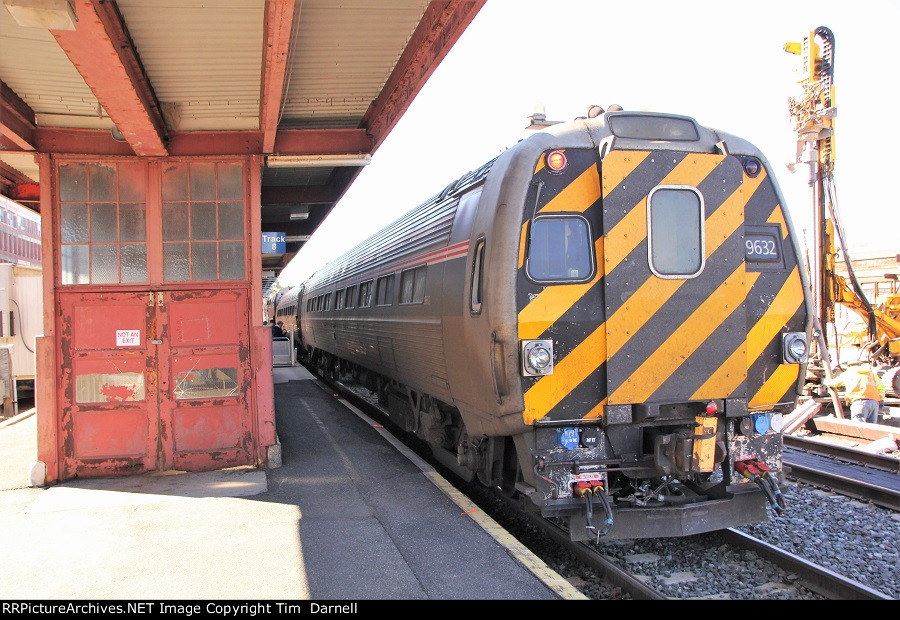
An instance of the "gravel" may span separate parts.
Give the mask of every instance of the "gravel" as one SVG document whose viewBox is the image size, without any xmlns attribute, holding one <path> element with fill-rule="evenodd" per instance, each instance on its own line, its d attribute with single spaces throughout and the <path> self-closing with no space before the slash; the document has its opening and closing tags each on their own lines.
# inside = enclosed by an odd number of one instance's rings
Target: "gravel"
<svg viewBox="0 0 900 620">
<path fill-rule="evenodd" d="M 786 491 L 788 509 L 783 517 L 771 512 L 768 522 L 740 528 L 744 532 L 860 582 L 895 598 L 900 597 L 900 560 L 897 543 L 900 538 L 900 513 L 820 490 L 804 484 L 790 482 Z M 609 559 L 640 576 L 650 585 L 670 598 L 791 600 L 822 599 L 819 595 L 803 587 L 797 575 L 784 571 L 753 553 L 728 544 L 719 533 L 712 533 L 682 538 L 644 539 L 600 543 L 599 550 Z M 551 540 L 526 519 L 486 492 L 469 485 L 464 491 L 523 543 L 583 593 L 593 599 L 627 598 L 626 594 L 604 582 L 601 577 Z"/>
<path fill-rule="evenodd" d="M 894 598 L 900 598 L 900 513 L 789 480 L 785 492 L 787 510 L 780 516 L 770 509 L 768 522 L 737 528 L 754 537 L 786 550 Z M 624 566 L 668 597 L 684 599 L 819 599 L 823 598 L 800 585 L 798 576 L 780 569 L 753 553 L 728 545 L 720 534 L 712 533 L 681 538 L 643 539 L 600 543 L 599 550 L 609 559 Z M 628 598 L 627 594 L 608 584 L 592 569 L 554 542 L 528 519 L 494 496 L 484 487 L 470 484 L 460 486 L 467 495 L 533 552 L 588 597 L 599 600 Z"/>
</svg>

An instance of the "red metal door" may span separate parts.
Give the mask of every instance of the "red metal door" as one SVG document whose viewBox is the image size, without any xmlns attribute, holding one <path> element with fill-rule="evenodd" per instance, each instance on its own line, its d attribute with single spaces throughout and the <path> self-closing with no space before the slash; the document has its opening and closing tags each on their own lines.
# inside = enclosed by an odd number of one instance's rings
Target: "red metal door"
<svg viewBox="0 0 900 620">
<path fill-rule="evenodd" d="M 192 471 L 207 470 L 253 463 L 254 452 L 251 413 L 251 377 L 248 345 L 250 341 L 247 291 L 238 289 L 157 292 L 157 311 L 162 320 L 158 349 L 160 377 L 167 377 L 160 385 L 160 414 L 163 427 L 171 430 L 161 436 L 162 452 L 169 468 Z"/>
<path fill-rule="evenodd" d="M 155 314 L 150 292 L 122 292 L 118 293 L 60 293 L 60 320 L 62 324 L 60 344 L 61 376 L 61 477 L 117 475 L 150 471 L 158 468 L 159 415 L 156 360 L 152 344 Z"/>
<path fill-rule="evenodd" d="M 60 293 L 60 317 L 64 325 L 60 346 L 62 392 L 62 478 L 140 473 L 159 469 L 206 470 L 253 463 L 250 356 L 246 344 L 250 341 L 246 290 L 225 289 L 197 291 L 156 291 L 109 293 Z"/>
</svg>

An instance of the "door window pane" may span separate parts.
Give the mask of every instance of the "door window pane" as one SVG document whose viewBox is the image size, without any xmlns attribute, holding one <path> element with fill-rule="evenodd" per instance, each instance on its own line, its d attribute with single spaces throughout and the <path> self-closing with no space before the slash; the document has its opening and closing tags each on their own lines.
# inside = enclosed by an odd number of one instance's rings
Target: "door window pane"
<svg viewBox="0 0 900 620">
<path fill-rule="evenodd" d="M 146 208 L 144 203 L 126 203 L 119 206 L 119 237 L 121 241 L 145 241 L 146 237 Z"/>
<path fill-rule="evenodd" d="M 226 280 L 239 280 L 244 279 L 245 275 L 244 266 L 244 248 L 243 243 L 228 243 L 224 242 L 219 244 L 219 279 Z"/>
<path fill-rule="evenodd" d="M 213 280 L 217 279 L 216 275 L 217 260 L 215 243 L 191 243 L 191 280 Z"/>
<path fill-rule="evenodd" d="M 188 243 L 163 243 L 164 280 L 169 281 L 185 281 L 189 280 L 189 276 Z"/>
<path fill-rule="evenodd" d="M 60 200 L 67 202 L 83 202 L 87 200 L 87 166 L 83 163 L 66 163 L 59 166 Z"/>
<path fill-rule="evenodd" d="M 162 224 L 164 241 L 184 240 L 188 239 L 188 202 L 164 202 L 162 211 L 163 213 L 163 220 Z"/>
<path fill-rule="evenodd" d="M 221 163 L 217 165 L 218 171 L 218 200 L 235 200 L 242 201 L 244 197 L 243 194 L 243 165 L 240 163 Z"/>
<path fill-rule="evenodd" d="M 130 201 L 143 203 L 146 198 L 146 179 L 145 168 L 143 164 L 138 162 L 123 162 L 118 165 L 118 186 L 119 190 L 118 199 L 123 202 Z"/>
<path fill-rule="evenodd" d="M 190 238 L 193 240 L 212 240 L 216 239 L 216 204 L 213 202 L 192 202 L 190 208 Z"/>
<path fill-rule="evenodd" d="M 179 201 L 188 199 L 188 165 L 179 163 L 166 166 L 162 174 L 162 199 L 165 201 Z"/>
<path fill-rule="evenodd" d="M 89 240 L 88 229 L 88 209 L 86 204 L 80 203 L 66 204 L 61 205 L 61 239 L 63 243 L 85 243 Z"/>
<path fill-rule="evenodd" d="M 190 163 L 190 198 L 192 201 L 209 200 L 216 200 L 215 162 L 206 162 L 196 163 Z"/>
<path fill-rule="evenodd" d="M 121 279 L 122 283 L 147 282 L 147 267 L 146 244 L 121 244 L 121 268 L 122 270 Z"/>
<path fill-rule="evenodd" d="M 138 373 L 124 372 L 122 373 L 91 373 L 77 375 L 75 381 L 76 403 L 128 402 L 141 401 L 145 400 L 144 373 Z"/>
<path fill-rule="evenodd" d="M 694 277 L 702 271 L 704 260 L 703 204 L 701 196 L 696 189 L 688 187 L 666 187 L 662 186 L 651 191 L 648 202 L 649 240 L 649 260 L 651 269 L 657 276 L 675 278 Z"/>
<path fill-rule="evenodd" d="M 62 284 L 86 284 L 90 283 L 89 261 L 89 246 L 85 244 L 83 245 L 63 245 L 61 249 L 61 257 L 62 279 Z"/>
<path fill-rule="evenodd" d="M 89 168 L 90 172 L 89 185 L 89 198 L 91 202 L 115 202 L 117 199 L 117 185 L 116 168 L 111 165 L 96 164 L 92 163 Z"/>
<path fill-rule="evenodd" d="M 243 240 L 243 202 L 220 202 L 218 206 L 218 239 Z"/>
<path fill-rule="evenodd" d="M 91 284 L 98 284 L 119 283 L 119 276 L 118 244 L 95 244 L 91 246 Z"/>
<path fill-rule="evenodd" d="M 184 370 L 176 374 L 174 392 L 177 400 L 236 396 L 238 388 L 238 368 L 216 368 Z"/>
<path fill-rule="evenodd" d="M 104 242 L 114 242 L 118 241 L 117 225 L 117 205 L 114 203 L 110 204 L 90 204 L 90 226 L 91 230 L 90 239 L 91 243 Z"/>
</svg>

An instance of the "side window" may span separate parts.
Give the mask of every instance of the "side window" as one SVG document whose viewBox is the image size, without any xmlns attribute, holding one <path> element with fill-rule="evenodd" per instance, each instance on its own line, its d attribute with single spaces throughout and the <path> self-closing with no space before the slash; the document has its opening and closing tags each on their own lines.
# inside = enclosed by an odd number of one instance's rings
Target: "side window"
<svg viewBox="0 0 900 620">
<path fill-rule="evenodd" d="M 662 278 L 681 279 L 696 277 L 702 272 L 705 261 L 704 209 L 702 196 L 695 188 L 687 186 L 660 186 L 651 190 L 648 199 L 648 258 L 650 267 L 654 274 Z"/>
<path fill-rule="evenodd" d="M 345 292 L 345 308 L 353 308 L 355 299 L 356 289 L 355 285 L 347 288 Z"/>
<path fill-rule="evenodd" d="M 324 306 L 323 310 L 327 311 L 332 309 L 331 308 L 332 293 L 327 293 L 324 297 Z"/>
<path fill-rule="evenodd" d="M 335 292 L 335 309 L 338 310 L 343 309 L 344 305 L 344 291 L 340 289 Z"/>
<path fill-rule="evenodd" d="M 591 279 L 594 269 L 593 247 L 588 221 L 579 216 L 541 216 L 532 220 L 526 267 L 526 271 L 529 277 L 538 282 L 583 282 Z"/>
<path fill-rule="evenodd" d="M 392 297 L 394 274 L 378 278 L 376 292 L 376 305 L 391 305 L 393 297 Z"/>
<path fill-rule="evenodd" d="M 426 267 L 425 265 L 416 268 L 403 271 L 400 278 L 400 304 L 420 304 L 424 302 Z"/>
<path fill-rule="evenodd" d="M 481 239 L 477 242 L 474 254 L 471 278 L 471 290 L 470 299 L 471 297 L 470 311 L 474 314 L 480 314 L 483 300 L 483 282 L 484 276 L 483 271 L 483 267 L 485 247 L 485 240 Z"/>
<path fill-rule="evenodd" d="M 360 284 L 359 297 L 359 307 L 362 308 L 371 306 L 372 296 L 372 281 L 367 281 Z"/>
</svg>

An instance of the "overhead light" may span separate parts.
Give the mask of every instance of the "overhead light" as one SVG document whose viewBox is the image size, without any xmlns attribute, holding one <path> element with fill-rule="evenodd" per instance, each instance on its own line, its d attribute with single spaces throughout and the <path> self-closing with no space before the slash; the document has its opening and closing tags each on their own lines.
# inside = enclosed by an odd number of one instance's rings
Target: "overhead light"
<svg viewBox="0 0 900 620">
<path fill-rule="evenodd" d="M 2 0 L 5 6 L 18 25 L 23 27 L 42 28 L 53 30 L 75 30 L 77 19 L 70 0 Z"/>
<path fill-rule="evenodd" d="M 371 164 L 371 155 L 362 153 L 355 154 L 311 155 L 301 155 L 281 156 L 275 155 L 267 157 L 267 167 L 274 168 L 330 167 L 353 166 L 363 166 Z"/>
<path fill-rule="evenodd" d="M 304 220 L 308 219 L 309 215 L 309 205 L 292 205 L 290 211 L 290 220 Z"/>
<path fill-rule="evenodd" d="M 311 235 L 298 235 L 294 236 L 288 235 L 285 239 L 287 243 L 304 242 L 311 240 Z"/>
</svg>

